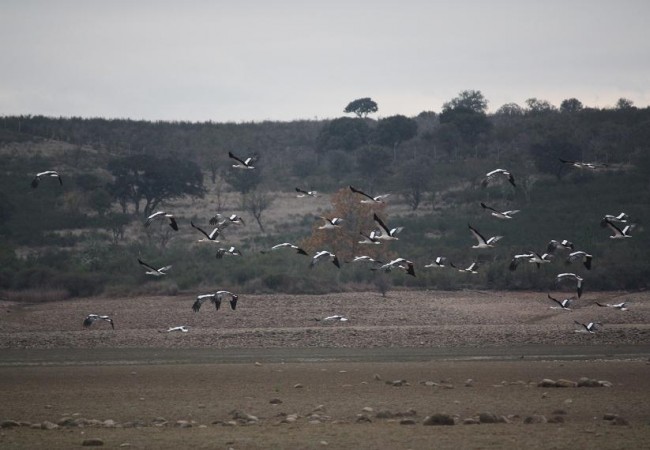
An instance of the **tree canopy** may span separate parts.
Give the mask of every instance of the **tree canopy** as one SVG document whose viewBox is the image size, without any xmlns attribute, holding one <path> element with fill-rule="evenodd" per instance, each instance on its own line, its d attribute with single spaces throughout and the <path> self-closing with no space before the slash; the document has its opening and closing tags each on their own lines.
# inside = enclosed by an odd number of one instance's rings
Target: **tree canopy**
<svg viewBox="0 0 650 450">
<path fill-rule="evenodd" d="M 370 97 L 357 99 L 349 103 L 344 110 L 345 113 L 354 113 L 357 117 L 361 118 L 365 118 L 368 114 L 378 112 L 378 105 Z"/>
</svg>

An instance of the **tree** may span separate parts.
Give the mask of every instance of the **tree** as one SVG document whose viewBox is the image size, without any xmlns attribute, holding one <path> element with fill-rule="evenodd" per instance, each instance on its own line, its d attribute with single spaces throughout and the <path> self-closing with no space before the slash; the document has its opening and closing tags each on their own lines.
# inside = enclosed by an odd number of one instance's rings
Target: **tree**
<svg viewBox="0 0 650 450">
<path fill-rule="evenodd" d="M 148 216 L 156 209 L 161 202 L 181 197 L 186 195 L 203 197 L 205 191 L 203 185 L 203 176 L 199 167 L 192 161 L 172 157 L 158 158 L 152 155 L 140 154 L 116 159 L 109 162 L 108 168 L 114 177 L 114 181 L 109 185 L 109 192 L 125 207 L 128 201 L 133 203 L 136 213 L 140 212 L 140 204 L 144 201 L 144 215 Z"/>
<path fill-rule="evenodd" d="M 256 190 L 242 195 L 242 209 L 247 210 L 256 220 L 261 232 L 265 232 L 261 218 L 264 211 L 270 207 L 273 201 L 273 197 L 269 194 Z"/>
<path fill-rule="evenodd" d="M 374 141 L 378 144 L 393 148 L 393 161 L 397 160 L 397 149 L 400 144 L 413 138 L 417 135 L 418 126 L 416 121 L 408 118 L 402 115 L 396 115 L 378 121 L 377 127 L 374 132 Z"/>
<path fill-rule="evenodd" d="M 515 103 L 506 103 L 497 110 L 495 114 L 498 115 L 513 117 L 524 116 L 524 111 L 522 107 Z"/>
<path fill-rule="evenodd" d="M 538 114 L 550 112 L 554 111 L 555 107 L 546 100 L 543 100 L 535 98 L 530 98 L 525 101 L 528 108 L 528 112 L 534 114 Z"/>
<path fill-rule="evenodd" d="M 485 114 L 487 110 L 487 104 L 488 102 L 480 91 L 470 90 L 466 90 L 459 93 L 459 95 L 448 102 L 443 104 L 443 113 L 450 110 L 458 109 L 467 110 L 481 114 Z"/>
<path fill-rule="evenodd" d="M 624 98 L 619 98 L 616 104 L 616 109 L 619 110 L 626 110 L 633 109 L 634 107 L 634 102 L 631 100 Z"/>
<path fill-rule="evenodd" d="M 401 165 L 398 172 L 399 176 L 397 181 L 402 190 L 402 194 L 413 211 L 417 210 L 421 203 L 424 195 L 430 187 L 432 176 L 431 178 L 432 168 L 430 162 L 426 158 L 422 159 L 414 159 L 407 161 Z"/>
<path fill-rule="evenodd" d="M 453 124 L 459 133 L 463 141 L 471 147 L 475 148 L 477 145 L 481 136 L 487 133 L 490 129 L 491 125 L 487 118 L 486 112 L 487 108 L 487 101 L 480 91 L 468 90 L 470 91 L 462 91 L 459 96 L 444 104 L 439 119 L 441 124 Z"/>
<path fill-rule="evenodd" d="M 572 113 L 580 111 L 584 108 L 583 104 L 578 99 L 574 98 L 569 98 L 571 99 L 566 99 L 561 102 L 560 107 L 560 112 L 567 113 Z"/>
<path fill-rule="evenodd" d="M 368 124 L 362 120 L 343 117 L 331 121 L 322 128 L 317 138 L 317 151 L 320 153 L 330 150 L 339 150 L 352 151 L 368 142 L 370 131 Z"/>
<path fill-rule="evenodd" d="M 366 118 L 369 113 L 374 113 L 378 111 L 378 107 L 377 103 L 370 98 L 360 98 L 349 103 L 346 107 L 344 111 L 346 113 L 353 113 L 359 118 Z"/>
</svg>

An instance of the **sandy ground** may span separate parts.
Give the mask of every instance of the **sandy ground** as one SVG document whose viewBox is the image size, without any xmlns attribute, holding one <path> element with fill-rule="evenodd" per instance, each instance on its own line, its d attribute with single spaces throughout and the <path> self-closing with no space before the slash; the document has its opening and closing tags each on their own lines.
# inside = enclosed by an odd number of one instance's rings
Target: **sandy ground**
<svg viewBox="0 0 650 450">
<path fill-rule="evenodd" d="M 364 449 L 503 448 L 650 448 L 650 363 L 650 296 L 645 293 L 600 293 L 582 300 L 573 312 L 551 310 L 544 293 L 468 292 L 393 292 L 385 299 L 374 293 L 309 296 L 242 296 L 235 312 L 224 306 L 218 311 L 206 304 L 197 315 L 191 311 L 192 295 L 119 299 L 97 298 L 42 304 L 1 303 L 0 315 L 0 421 L 24 422 L 21 426 L 0 429 L 0 448 L 77 448 L 85 439 L 99 438 L 107 448 L 359 448 Z M 582 377 L 611 382 L 611 387 L 537 387 L 542 378 L 577 380 Z M 87 313 L 112 314 L 116 325 L 114 332 L 106 322 L 83 330 L 80 324 Z M 575 321 L 598 320 L 605 325 L 597 334 L 576 333 Z M 486 412 L 505 417 L 508 423 L 462 424 Z M 455 426 L 427 426 L 422 423 L 431 414 L 448 414 Z M 629 301 L 630 310 L 623 312 L 593 306 L 593 301 Z M 350 321 L 334 323 L 312 320 L 334 314 L 344 314 Z M 171 325 L 190 325 L 190 333 L 159 333 Z M 534 415 L 542 415 L 552 423 L 525 423 Z M 56 430 L 36 429 L 46 422 L 63 424 Z M 606 413 L 623 419 L 604 420 Z"/>
</svg>

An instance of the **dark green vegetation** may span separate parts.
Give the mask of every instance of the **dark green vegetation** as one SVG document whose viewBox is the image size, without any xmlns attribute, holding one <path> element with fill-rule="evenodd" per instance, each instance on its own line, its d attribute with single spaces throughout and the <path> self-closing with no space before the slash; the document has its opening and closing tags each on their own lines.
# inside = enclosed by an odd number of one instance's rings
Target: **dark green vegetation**
<svg viewBox="0 0 650 450">
<path fill-rule="evenodd" d="M 222 287 L 252 292 L 324 292 L 347 289 L 387 288 L 386 283 L 424 288 L 554 289 L 554 274 L 567 271 L 584 275 L 587 289 L 645 289 L 650 278 L 650 238 L 645 230 L 650 202 L 650 108 L 637 108 L 623 98 L 613 109 L 588 109 L 576 99 L 566 99 L 558 110 L 544 100 L 529 99 L 524 107 L 510 103 L 488 115 L 486 98 L 478 91 L 465 91 L 444 105 L 441 113 L 423 112 L 413 119 L 398 115 L 374 120 L 366 116 L 375 111 L 371 98 L 345 109 L 357 116 L 315 121 L 244 123 L 192 123 L 21 116 L 3 117 L 0 126 L 0 155 L 3 171 L 0 181 L 0 287 L 8 297 L 22 290 L 21 298 L 43 299 L 82 295 L 155 292 L 172 294 L 179 290 Z M 399 240 L 374 249 L 359 248 L 381 257 L 403 256 L 416 262 L 416 279 L 397 272 L 379 275 L 361 267 L 307 269 L 308 259 L 291 253 L 259 254 L 259 250 L 280 242 L 312 243 L 313 216 L 295 217 L 290 210 L 284 211 L 286 223 L 268 227 L 264 218 L 274 207 L 273 196 L 293 194 L 295 185 L 329 195 L 351 184 L 373 194 L 392 192 L 382 216 L 393 226 L 405 226 Z M 246 256 L 217 262 L 214 247 L 187 244 L 198 237 L 189 226 L 190 218 L 208 229 L 207 220 L 220 208 L 224 194 L 240 198 L 238 211 L 248 217 L 247 235 L 230 234 Z M 595 257 L 591 272 L 577 263 L 566 267 L 562 257 L 538 270 L 531 264 L 522 264 L 514 273 L 507 270 L 511 256 L 531 250 L 542 254 L 549 239 L 568 239 Z M 173 210 L 181 203 L 194 212 L 183 218 L 177 235 L 164 223 L 146 230 L 142 225 L 145 215 L 160 208 Z M 599 220 L 605 215 L 625 211 L 637 225 L 631 239 L 611 240 Z M 437 256 L 445 256 L 462 267 L 477 259 L 482 264 L 478 276 L 422 267 Z M 468 222 L 488 236 L 506 236 L 490 251 L 472 250 Z M 517 189 L 502 181 L 481 189 L 483 174 L 497 168 L 508 168 L 516 178 Z M 148 280 L 137 263 L 138 257 L 160 266 L 171 263 L 175 266 L 165 279 Z M 253 171 L 232 170 L 227 151 L 243 156 L 260 155 Z M 34 173 L 51 169 L 60 170 L 65 185 L 45 180 L 34 190 L 29 185 Z M 481 201 L 498 209 L 522 209 L 511 221 L 498 221 L 481 210 Z M 607 169 L 592 171 L 562 166 L 558 158 L 608 163 Z"/>
</svg>

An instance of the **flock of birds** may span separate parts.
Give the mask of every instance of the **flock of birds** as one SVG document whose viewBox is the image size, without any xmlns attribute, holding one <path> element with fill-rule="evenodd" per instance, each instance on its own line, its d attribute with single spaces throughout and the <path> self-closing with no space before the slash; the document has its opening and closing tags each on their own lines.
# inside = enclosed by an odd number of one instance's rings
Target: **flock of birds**
<svg viewBox="0 0 650 450">
<path fill-rule="evenodd" d="M 532 251 L 514 255 L 508 266 L 514 272 L 522 261 L 538 266 L 551 263 L 562 251 L 567 264 L 579 262 L 589 271 L 592 266 L 593 256 L 584 250 L 576 250 L 575 245 L 567 240 L 550 240 L 544 253 Z M 245 225 L 244 219 L 235 214 L 227 216 L 218 213 L 208 220 L 213 229 L 208 232 L 190 221 L 191 226 L 203 236 L 197 242 L 218 244 L 225 228 L 232 225 Z M 390 227 L 374 212 L 373 219 L 376 226 L 373 230 L 358 232 L 362 237 L 358 244 L 375 245 L 397 240 L 404 227 Z M 416 276 L 414 262 L 402 257 L 386 262 L 377 260 L 367 255 L 359 255 L 346 262 L 368 264 L 373 271 L 402 271 L 411 276 Z M 555 279 L 558 284 L 567 281 L 575 284 L 576 295 L 561 300 L 548 295 L 548 299 L 554 303 L 549 308 L 564 311 L 572 311 L 571 307 L 583 294 L 584 278 L 572 272 L 564 272 L 556 275 Z M 610 239 L 632 238 L 631 233 L 634 226 L 625 212 L 615 215 L 606 214 L 601 221 L 601 226 L 611 229 Z M 228 300 L 232 310 L 236 310 L 238 295 L 225 289 L 210 293 L 199 294 L 192 305 L 192 309 L 196 314 L 205 302 L 210 301 L 218 311 L 223 300 Z M 479 264 L 475 261 L 465 267 L 457 267 L 445 257 L 439 256 L 423 267 L 437 269 L 449 267 L 463 273 L 478 274 Z M 491 249 L 504 237 L 499 235 L 487 238 L 476 228 L 468 223 L 468 228 L 476 243 L 472 249 Z M 505 180 L 516 189 L 517 185 L 512 173 L 504 169 L 496 169 L 487 173 L 481 183 L 483 187 Z M 311 257 L 310 268 L 327 261 L 340 269 L 341 261 L 335 253 L 327 250 L 319 250 Z M 174 231 L 180 230 L 174 214 L 167 211 L 158 211 L 147 217 L 144 226 L 148 227 L 155 221 L 165 220 Z M 361 204 L 382 204 L 390 194 L 372 196 L 350 185 L 350 191 L 358 195 Z M 231 166 L 236 169 L 253 170 L 258 157 L 252 156 L 243 159 L 229 152 L 228 156 L 236 162 Z M 493 217 L 500 220 L 512 220 L 519 210 L 500 211 L 482 202 L 481 207 Z M 138 263 L 145 268 L 145 275 L 160 277 L 167 275 L 172 266 L 168 265 L 157 268 L 138 258 Z M 325 231 L 339 229 L 346 218 L 321 216 L 322 224 L 316 228 Z M 293 243 L 283 241 L 261 252 L 265 253 L 286 249 L 292 250 L 301 255 L 309 256 L 308 252 Z M 575 168 L 593 170 L 604 168 L 606 164 L 559 159 L 562 163 Z M 83 320 L 83 327 L 89 327 L 99 321 L 108 323 L 115 329 L 114 320 L 106 315 L 90 314 Z M 31 183 L 32 188 L 38 187 L 42 178 L 57 178 L 60 185 L 64 184 L 58 171 L 48 170 L 35 175 Z M 603 323 L 593 321 L 585 323 L 574 321 L 579 328 L 576 332 L 595 333 Z M 241 256 L 242 252 L 233 246 L 218 248 L 215 255 L 217 259 L 229 256 Z M 625 302 L 614 304 L 594 302 L 598 307 L 611 308 L 621 311 L 628 310 Z M 298 198 L 318 196 L 318 192 L 295 187 Z M 171 326 L 165 332 L 189 332 L 188 325 Z M 348 321 L 344 316 L 334 315 L 321 319 L 325 321 Z"/>
</svg>

